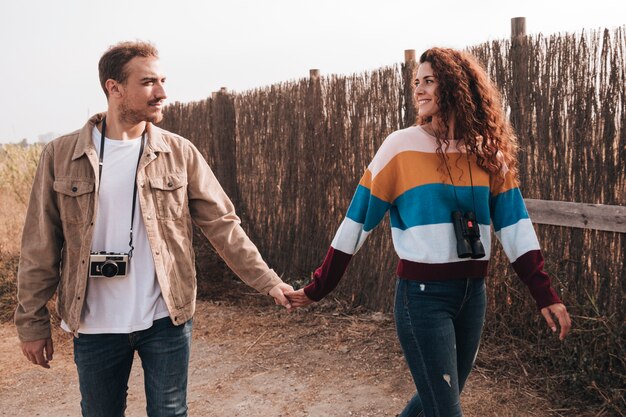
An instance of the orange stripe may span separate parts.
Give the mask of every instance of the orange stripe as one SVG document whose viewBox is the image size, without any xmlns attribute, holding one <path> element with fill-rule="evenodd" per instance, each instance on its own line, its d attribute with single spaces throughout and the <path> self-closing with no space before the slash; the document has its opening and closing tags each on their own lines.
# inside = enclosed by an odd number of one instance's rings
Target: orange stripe
<svg viewBox="0 0 626 417">
<path fill-rule="evenodd" d="M 490 190 L 491 195 L 495 196 L 510 190 L 511 189 L 519 187 L 519 183 L 517 179 L 513 178 L 512 174 L 508 171 L 504 178 L 504 182 L 501 182 L 495 177 L 491 179 Z"/>
<path fill-rule="evenodd" d="M 372 174 L 370 170 L 368 169 L 367 168 L 364 174 L 359 182 L 359 185 L 361 185 L 369 189 L 371 189 Z"/>
<path fill-rule="evenodd" d="M 361 184 L 370 188 L 372 195 L 388 202 L 392 202 L 406 191 L 421 185 L 432 184 L 451 184 L 450 178 L 444 165 L 438 170 L 441 159 L 437 154 L 412 151 L 407 151 L 398 154 L 386 165 L 372 181 L 371 174 L 368 170 L 362 180 Z M 455 185 L 462 186 L 471 186 L 470 178 L 465 155 L 458 159 L 458 153 L 452 153 L 449 158 L 448 165 Z M 478 186 L 489 186 L 489 173 L 477 166 L 475 156 L 470 156 L 473 185 Z"/>
</svg>

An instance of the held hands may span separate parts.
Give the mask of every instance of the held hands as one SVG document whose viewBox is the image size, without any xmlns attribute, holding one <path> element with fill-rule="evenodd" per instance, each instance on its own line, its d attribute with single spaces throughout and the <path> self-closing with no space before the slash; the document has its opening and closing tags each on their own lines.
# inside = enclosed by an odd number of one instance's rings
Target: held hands
<svg viewBox="0 0 626 417">
<path fill-rule="evenodd" d="M 292 286 L 285 283 L 280 283 L 275 286 L 269 291 L 269 295 L 274 298 L 275 304 L 284 306 L 287 310 L 291 311 L 294 308 L 307 306 L 313 303 L 314 301 L 308 298 L 303 289 L 298 290 L 294 290 Z"/>
<path fill-rule="evenodd" d="M 275 304 L 284 306 L 287 310 L 291 310 L 292 306 L 290 300 L 286 297 L 286 293 L 293 292 L 293 287 L 285 283 L 280 283 L 275 286 L 269 291 L 269 295 L 274 298 Z"/>
<path fill-rule="evenodd" d="M 32 341 L 20 342 L 20 346 L 24 355 L 25 355 L 28 360 L 34 364 L 39 365 L 45 368 L 50 368 L 49 361 L 53 360 L 53 342 L 51 338 L 41 339 Z"/>
<path fill-rule="evenodd" d="M 291 305 L 295 308 L 307 306 L 315 302 L 312 300 L 305 294 L 304 289 L 300 289 L 296 291 L 292 290 L 285 293 L 286 297 L 291 301 Z"/>
<path fill-rule="evenodd" d="M 541 314 L 542 314 L 553 333 L 557 331 L 557 327 L 554 321 L 552 316 L 556 316 L 560 327 L 559 339 L 563 341 L 569 331 L 571 327 L 571 320 L 566 308 L 562 303 L 556 303 L 541 309 Z"/>
</svg>

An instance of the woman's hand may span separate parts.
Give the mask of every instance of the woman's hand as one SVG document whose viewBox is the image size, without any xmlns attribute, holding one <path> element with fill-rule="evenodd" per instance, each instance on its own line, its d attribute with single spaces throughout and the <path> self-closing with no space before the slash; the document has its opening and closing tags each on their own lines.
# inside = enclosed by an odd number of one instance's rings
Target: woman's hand
<svg viewBox="0 0 626 417">
<path fill-rule="evenodd" d="M 552 332 L 557 332 L 557 327 L 552 316 L 556 316 L 559 323 L 560 330 L 559 339 L 562 340 L 566 337 L 571 327 L 571 320 L 566 308 L 562 303 L 556 303 L 541 309 L 541 313 L 545 319 Z"/>
<path fill-rule="evenodd" d="M 304 289 L 300 289 L 296 291 L 291 291 L 285 292 L 285 295 L 289 300 L 294 308 L 307 306 L 315 302 L 312 300 L 305 294 Z"/>
</svg>

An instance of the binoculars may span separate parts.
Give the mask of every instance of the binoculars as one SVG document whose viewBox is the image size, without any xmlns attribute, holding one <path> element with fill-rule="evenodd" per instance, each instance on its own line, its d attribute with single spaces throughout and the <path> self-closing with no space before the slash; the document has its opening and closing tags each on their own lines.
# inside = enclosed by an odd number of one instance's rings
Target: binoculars
<svg viewBox="0 0 626 417">
<path fill-rule="evenodd" d="M 485 257 L 485 251 L 480 239 L 480 232 L 476 218 L 475 213 L 471 211 L 463 213 L 460 211 L 452 211 L 452 217 L 457 244 L 457 253 L 459 258 L 468 258 L 477 259 Z"/>
</svg>

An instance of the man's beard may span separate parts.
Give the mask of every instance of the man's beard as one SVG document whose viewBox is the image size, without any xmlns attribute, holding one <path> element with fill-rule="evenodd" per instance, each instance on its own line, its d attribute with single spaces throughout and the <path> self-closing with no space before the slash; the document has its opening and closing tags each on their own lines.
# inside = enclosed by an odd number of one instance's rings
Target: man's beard
<svg viewBox="0 0 626 417">
<path fill-rule="evenodd" d="M 120 106 L 120 115 L 121 119 L 125 122 L 133 125 L 138 124 L 142 122 L 159 123 L 163 119 L 163 115 L 160 111 L 155 113 L 149 112 L 145 110 L 138 110 L 130 108 L 125 99 Z"/>
</svg>

